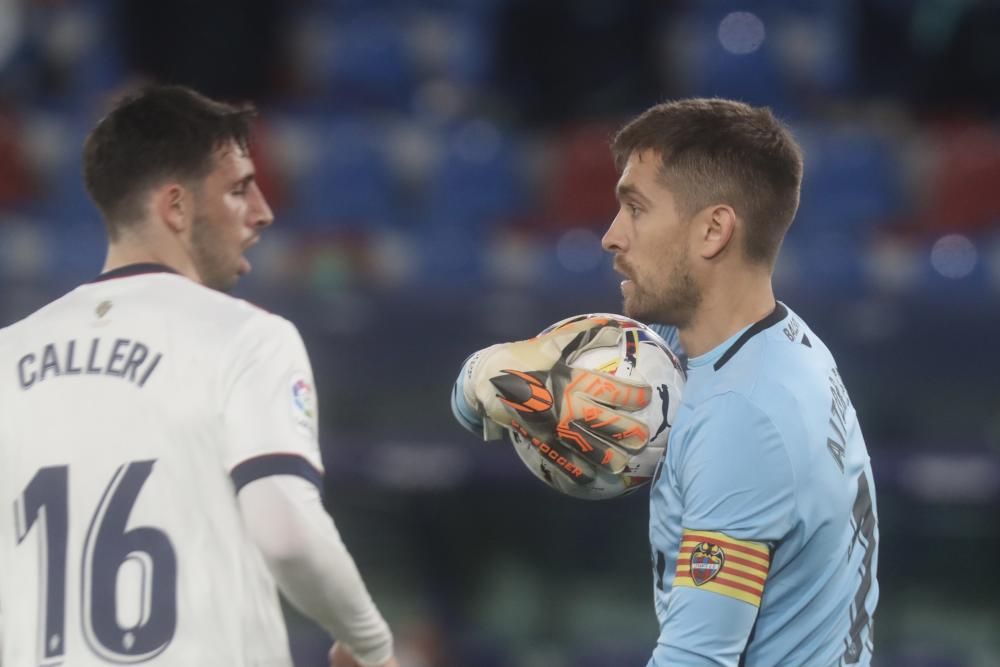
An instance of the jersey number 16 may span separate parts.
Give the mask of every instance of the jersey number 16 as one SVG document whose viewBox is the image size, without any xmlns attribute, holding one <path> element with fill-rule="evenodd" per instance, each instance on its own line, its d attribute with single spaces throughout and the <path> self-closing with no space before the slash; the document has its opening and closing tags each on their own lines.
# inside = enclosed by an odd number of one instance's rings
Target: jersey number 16
<svg viewBox="0 0 1000 667">
<path fill-rule="evenodd" d="M 83 634 L 90 649 L 101 658 L 118 663 L 134 663 L 148 660 L 162 652 L 172 640 L 176 626 L 176 554 L 168 536 L 157 528 L 142 526 L 125 529 L 138 495 L 152 470 L 155 459 L 124 464 L 118 468 L 104 491 L 90 522 L 84 541 L 81 568 L 81 619 Z M 15 504 L 18 545 L 24 541 L 35 524 L 39 524 L 39 657 L 42 665 L 61 662 L 65 651 L 65 612 L 68 534 L 69 530 L 69 466 L 63 465 L 39 469 Z M 119 570 L 127 565 L 138 573 L 141 584 L 138 620 L 129 627 L 120 627 L 118 604 Z"/>
</svg>

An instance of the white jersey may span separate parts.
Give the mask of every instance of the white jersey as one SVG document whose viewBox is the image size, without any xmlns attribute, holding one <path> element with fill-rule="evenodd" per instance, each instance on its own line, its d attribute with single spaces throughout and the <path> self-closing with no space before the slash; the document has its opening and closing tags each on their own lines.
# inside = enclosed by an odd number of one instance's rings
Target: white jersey
<svg viewBox="0 0 1000 667">
<path fill-rule="evenodd" d="M 207 288 L 156 265 L 135 265 L 104 274 L 0 332 L 0 637 L 3 667 L 28 667 L 60 663 L 81 667 L 122 663 L 185 667 L 203 666 L 284 667 L 292 665 L 274 579 L 245 530 L 233 490 L 265 475 L 293 474 L 321 483 L 315 395 L 308 356 L 295 327 L 284 319 Z"/>
</svg>

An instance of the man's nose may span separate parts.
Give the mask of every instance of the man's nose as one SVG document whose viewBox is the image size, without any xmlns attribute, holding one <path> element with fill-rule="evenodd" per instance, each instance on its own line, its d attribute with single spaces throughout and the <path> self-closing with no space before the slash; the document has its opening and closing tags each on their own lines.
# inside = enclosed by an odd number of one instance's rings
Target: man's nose
<svg viewBox="0 0 1000 667">
<path fill-rule="evenodd" d="M 623 229 L 624 223 L 620 220 L 621 214 L 620 212 L 613 220 L 603 237 L 601 243 L 603 249 L 609 252 L 615 253 L 624 251 L 627 246 L 627 239 Z"/>
</svg>

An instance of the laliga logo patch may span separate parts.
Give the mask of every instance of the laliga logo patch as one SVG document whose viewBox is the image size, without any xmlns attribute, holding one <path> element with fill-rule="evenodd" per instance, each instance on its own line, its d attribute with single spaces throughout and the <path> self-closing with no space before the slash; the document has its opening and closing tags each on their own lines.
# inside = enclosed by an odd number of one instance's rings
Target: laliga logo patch
<svg viewBox="0 0 1000 667">
<path fill-rule="evenodd" d="M 298 425 L 313 433 L 315 429 L 316 409 L 316 398 L 314 389 L 305 376 L 298 375 L 293 378 L 291 387 L 292 401 L 292 417 Z"/>
<path fill-rule="evenodd" d="M 695 584 L 700 586 L 714 579 L 721 570 L 725 561 L 725 553 L 720 546 L 707 542 L 702 542 L 697 545 L 692 553 L 690 564 L 690 575 Z"/>
<path fill-rule="evenodd" d="M 294 384 L 292 390 L 295 407 L 297 411 L 305 416 L 310 418 L 314 417 L 313 402 L 314 404 L 314 396 L 312 388 L 306 380 L 302 379 L 298 379 Z"/>
</svg>

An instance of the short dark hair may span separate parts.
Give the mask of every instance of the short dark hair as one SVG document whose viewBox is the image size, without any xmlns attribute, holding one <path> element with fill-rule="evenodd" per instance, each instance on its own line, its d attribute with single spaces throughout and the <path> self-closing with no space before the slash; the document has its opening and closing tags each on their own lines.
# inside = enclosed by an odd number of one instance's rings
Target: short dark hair
<svg viewBox="0 0 1000 667">
<path fill-rule="evenodd" d="M 687 217 L 716 202 L 730 205 L 747 224 L 745 254 L 751 261 L 773 264 L 787 230 L 791 224 L 798 206 L 803 169 L 802 151 L 790 132 L 769 110 L 726 99 L 686 99 L 656 105 L 626 124 L 613 139 L 611 149 L 620 172 L 632 154 L 649 150 L 659 153 L 662 163 L 661 177 L 675 195 L 680 214 Z"/>
<path fill-rule="evenodd" d="M 212 170 L 216 150 L 232 141 L 245 151 L 249 149 L 252 120 L 257 113 L 251 104 L 235 106 L 210 99 L 187 87 L 171 85 L 150 85 L 121 99 L 87 136 L 83 150 L 83 174 L 87 190 L 104 218 L 110 239 L 116 240 L 122 227 L 143 217 L 142 194 L 167 179 L 198 182 Z"/>
</svg>

